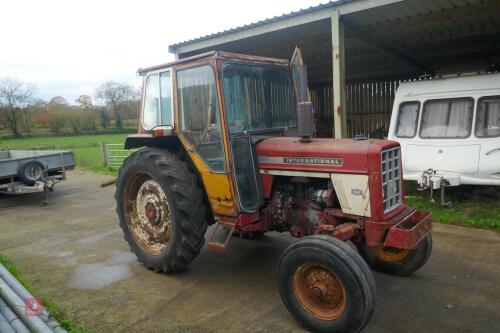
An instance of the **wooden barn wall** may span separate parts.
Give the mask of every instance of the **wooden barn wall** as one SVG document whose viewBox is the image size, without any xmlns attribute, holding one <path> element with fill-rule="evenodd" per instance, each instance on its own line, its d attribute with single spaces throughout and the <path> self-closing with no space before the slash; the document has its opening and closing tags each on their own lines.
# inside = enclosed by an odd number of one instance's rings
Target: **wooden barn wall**
<svg viewBox="0 0 500 333">
<path fill-rule="evenodd" d="M 395 80 L 391 81 L 356 83 L 347 84 L 346 91 L 347 137 L 351 138 L 360 134 L 368 135 L 377 132 L 387 132 L 389 128 L 391 113 L 396 90 L 401 81 Z M 333 119 L 333 89 L 331 85 L 311 87 L 311 97 L 315 112 L 316 134 L 319 137 L 332 137 Z"/>
</svg>

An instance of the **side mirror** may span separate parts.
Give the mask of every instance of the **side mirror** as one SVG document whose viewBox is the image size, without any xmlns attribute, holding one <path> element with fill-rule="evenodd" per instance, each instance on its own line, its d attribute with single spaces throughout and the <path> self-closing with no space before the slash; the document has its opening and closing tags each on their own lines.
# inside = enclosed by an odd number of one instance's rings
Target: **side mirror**
<svg viewBox="0 0 500 333">
<path fill-rule="evenodd" d="M 301 138 L 301 141 L 304 142 L 310 141 L 313 134 L 313 110 L 311 102 L 308 99 L 307 74 L 307 68 L 305 65 L 301 65 L 298 72 L 300 85 L 298 91 L 297 101 L 298 129 L 298 134 Z"/>
</svg>

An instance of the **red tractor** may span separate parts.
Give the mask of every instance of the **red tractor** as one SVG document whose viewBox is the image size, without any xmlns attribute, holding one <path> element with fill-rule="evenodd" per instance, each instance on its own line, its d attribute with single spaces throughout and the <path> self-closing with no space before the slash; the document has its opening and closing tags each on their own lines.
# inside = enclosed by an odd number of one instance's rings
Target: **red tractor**
<svg viewBox="0 0 500 333">
<path fill-rule="evenodd" d="M 279 261 L 277 277 L 280 295 L 291 314 L 308 329 L 323 332 L 357 332 L 363 329 L 372 315 L 376 299 L 375 283 L 369 267 L 391 274 L 409 275 L 423 266 L 431 254 L 431 214 L 415 210 L 404 202 L 400 146 L 397 142 L 380 140 L 324 139 L 312 137 L 312 106 L 308 100 L 306 70 L 299 62 L 227 53 L 211 52 L 138 71 L 144 78 L 143 101 L 139 134 L 128 136 L 125 145 L 126 149 L 144 147 L 127 158 L 120 170 L 117 182 L 116 199 L 120 225 L 132 250 L 145 266 L 158 272 L 170 272 L 181 270 L 198 255 L 205 241 L 206 227 L 215 223 L 207 248 L 223 252 L 234 233 L 253 236 L 269 231 L 288 232 L 299 239 L 287 248 Z"/>
</svg>

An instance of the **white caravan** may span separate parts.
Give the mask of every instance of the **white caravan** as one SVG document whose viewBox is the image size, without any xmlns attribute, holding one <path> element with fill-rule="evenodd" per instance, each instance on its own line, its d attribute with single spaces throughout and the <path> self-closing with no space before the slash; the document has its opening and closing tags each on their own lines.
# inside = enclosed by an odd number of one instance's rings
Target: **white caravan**
<svg viewBox="0 0 500 333">
<path fill-rule="evenodd" d="M 403 83 L 398 88 L 395 98 L 388 137 L 399 142 L 402 148 L 404 179 L 417 181 L 424 187 L 436 189 L 442 186 L 456 186 L 462 184 L 489 185 L 500 185 L 500 74 L 490 74 L 427 80 Z"/>
</svg>

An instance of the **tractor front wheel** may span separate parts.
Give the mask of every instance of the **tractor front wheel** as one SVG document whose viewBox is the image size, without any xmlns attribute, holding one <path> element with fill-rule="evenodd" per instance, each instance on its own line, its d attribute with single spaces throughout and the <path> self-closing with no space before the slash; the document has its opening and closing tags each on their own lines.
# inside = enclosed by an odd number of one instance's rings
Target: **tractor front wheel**
<svg viewBox="0 0 500 333">
<path fill-rule="evenodd" d="M 371 271 L 359 254 L 345 243 L 332 237 L 322 235 L 304 237 L 287 248 L 281 258 L 278 267 L 278 279 L 279 291 L 284 303 L 295 319 L 307 328 L 316 332 L 360 332 L 368 322 L 374 310 L 376 294 L 375 285 Z"/>
<path fill-rule="evenodd" d="M 181 270 L 192 260 L 197 256 L 204 242 L 204 235 L 207 228 L 206 211 L 206 206 L 201 187 L 195 174 L 191 172 L 187 162 L 182 160 L 179 156 L 168 151 L 154 148 L 146 148 L 133 154 L 126 159 L 120 169 L 116 183 L 117 189 L 115 195 L 120 226 L 123 231 L 125 240 L 129 243 L 131 249 L 145 266 L 156 271 L 170 272 Z"/>
<path fill-rule="evenodd" d="M 408 276 L 410 275 L 422 267 L 428 260 L 432 251 L 432 236 L 428 235 L 420 242 L 416 248 L 412 250 L 404 249 L 398 249 L 386 247 L 382 248 L 377 248 L 369 247 L 363 244 L 356 244 L 360 253 L 374 270 L 393 275 L 402 276 Z"/>
</svg>

